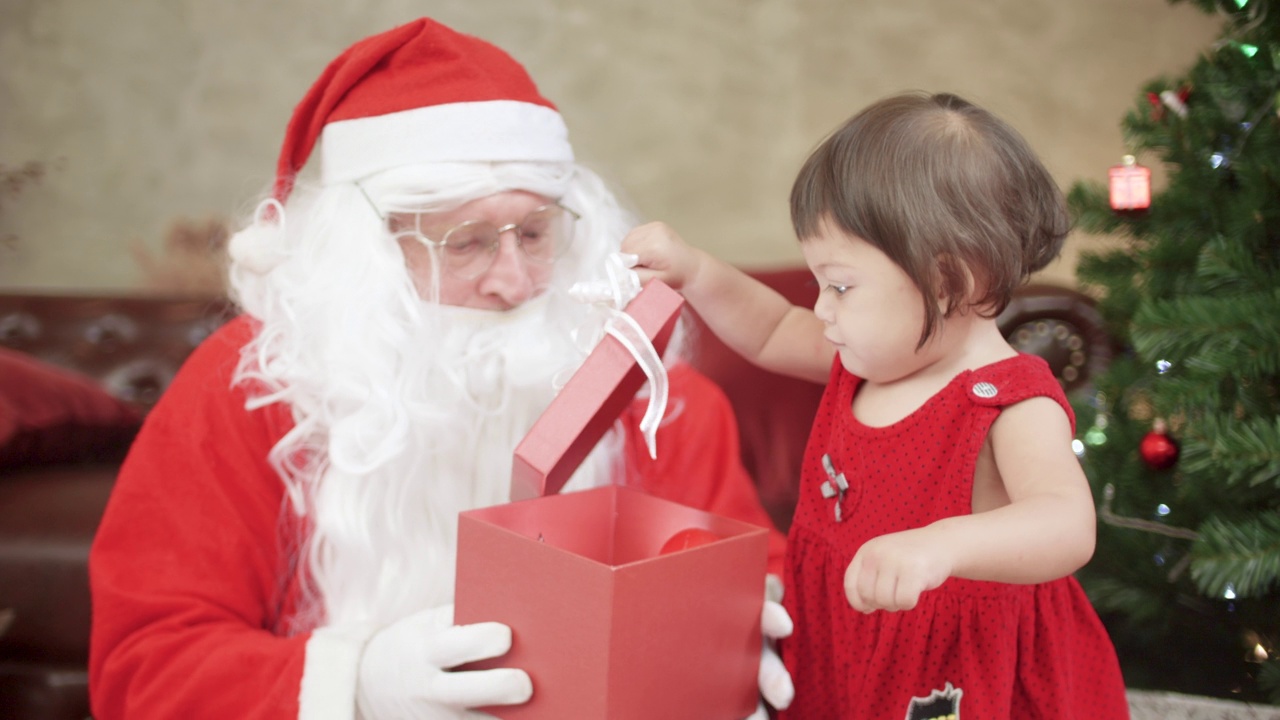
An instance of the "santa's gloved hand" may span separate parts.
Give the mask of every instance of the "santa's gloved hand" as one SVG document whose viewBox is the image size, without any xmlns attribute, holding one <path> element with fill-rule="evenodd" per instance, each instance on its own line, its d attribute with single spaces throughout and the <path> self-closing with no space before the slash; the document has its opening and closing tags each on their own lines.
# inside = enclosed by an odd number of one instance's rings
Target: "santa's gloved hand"
<svg viewBox="0 0 1280 720">
<path fill-rule="evenodd" d="M 764 702 L 776 709 L 786 709 L 795 697 L 793 683 L 775 648 L 776 640 L 790 636 L 793 630 L 793 622 L 780 602 L 783 594 L 783 586 L 779 578 L 770 574 L 766 580 L 766 597 L 762 612 L 762 624 L 763 646 L 758 678 L 758 685 Z M 767 717 L 763 702 L 748 720 L 762 720 Z"/>
<path fill-rule="evenodd" d="M 447 605 L 418 612 L 380 630 L 366 644 L 360 660 L 357 691 L 358 709 L 363 720 L 388 720 L 406 718 L 418 720 L 450 720 L 487 718 L 491 716 L 469 710 L 475 707 L 518 704 L 528 701 L 532 693 L 531 679 L 523 670 L 506 668 L 453 672 L 448 669 L 466 663 L 501 656 L 510 649 L 512 638 L 510 628 L 502 623 L 490 622 L 459 626 L 453 624 L 453 606 Z"/>
</svg>

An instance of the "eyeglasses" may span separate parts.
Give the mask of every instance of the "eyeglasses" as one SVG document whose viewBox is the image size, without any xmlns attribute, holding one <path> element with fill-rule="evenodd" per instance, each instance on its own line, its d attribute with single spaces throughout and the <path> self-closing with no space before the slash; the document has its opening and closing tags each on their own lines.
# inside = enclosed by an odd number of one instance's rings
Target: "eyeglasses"
<svg viewBox="0 0 1280 720">
<path fill-rule="evenodd" d="M 472 220 L 461 223 L 447 230 L 438 240 L 428 237 L 420 228 L 422 215 L 414 215 L 414 228 L 392 232 L 396 239 L 407 237 L 422 243 L 436 251 L 433 256 L 439 259 L 446 271 L 464 279 L 474 279 L 490 269 L 500 247 L 501 235 L 514 230 L 516 245 L 530 261 L 549 266 L 565 254 L 572 243 L 575 223 L 581 216 L 557 202 L 535 208 L 518 223 L 497 226 L 487 221 Z"/>
</svg>

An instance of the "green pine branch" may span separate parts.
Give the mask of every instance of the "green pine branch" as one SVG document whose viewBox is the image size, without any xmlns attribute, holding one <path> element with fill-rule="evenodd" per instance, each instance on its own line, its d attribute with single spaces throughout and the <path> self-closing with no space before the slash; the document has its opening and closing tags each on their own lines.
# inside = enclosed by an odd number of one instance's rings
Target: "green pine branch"
<svg viewBox="0 0 1280 720">
<path fill-rule="evenodd" d="M 1280 510 L 1237 519 L 1211 518 L 1199 528 L 1200 538 L 1192 548 L 1191 576 L 1201 591 L 1210 596 L 1233 595 L 1239 597 L 1256 597 L 1264 595 L 1277 586 L 1280 575 Z"/>
<path fill-rule="evenodd" d="M 1233 233 L 1229 236 L 1219 235 L 1208 242 L 1203 248 L 1195 270 L 1195 276 L 1201 291 L 1208 293 L 1239 293 L 1271 287 L 1275 282 L 1275 269 L 1258 245 L 1236 241 L 1237 234 Z"/>
<path fill-rule="evenodd" d="M 1165 592 L 1155 592 L 1147 587 L 1106 577 L 1101 577 L 1086 584 L 1088 598 L 1097 611 L 1105 613 L 1114 612 L 1121 614 L 1128 622 L 1137 627 L 1147 624 L 1160 622 L 1164 612 L 1163 608 L 1166 603 Z"/>
<path fill-rule="evenodd" d="M 1108 186 L 1100 181 L 1079 182 L 1068 190 L 1067 197 L 1068 206 L 1073 210 L 1076 229 L 1099 235 L 1109 235 L 1122 234 L 1135 235 L 1140 234 L 1141 224 L 1133 227 L 1111 209 Z"/>
<path fill-rule="evenodd" d="M 1136 351 L 1145 358 L 1173 358 L 1202 375 L 1242 377 L 1275 376 L 1280 373 L 1280 288 L 1274 290 L 1233 296 L 1175 297 L 1159 301 L 1148 300 L 1139 305 L 1132 324 L 1132 338 Z"/>
<path fill-rule="evenodd" d="M 1256 418 L 1241 420 L 1231 416 L 1206 415 L 1197 419 L 1184 440 L 1181 468 L 1186 475 L 1202 474 L 1230 485 L 1262 486 L 1273 491 L 1280 490 L 1280 417 Z"/>
</svg>

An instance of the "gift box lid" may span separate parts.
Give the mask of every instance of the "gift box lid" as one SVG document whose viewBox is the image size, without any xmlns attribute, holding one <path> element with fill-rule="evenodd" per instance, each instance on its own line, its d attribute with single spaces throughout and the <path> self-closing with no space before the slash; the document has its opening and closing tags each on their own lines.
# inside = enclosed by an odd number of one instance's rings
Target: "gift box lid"
<svg viewBox="0 0 1280 720">
<path fill-rule="evenodd" d="M 510 499 L 516 501 L 558 492 L 648 379 L 639 363 L 621 341 L 611 335 L 605 335 L 535 423 L 514 451 Z M 666 348 L 685 300 L 662 281 L 650 280 L 625 308 L 660 355 Z"/>
</svg>

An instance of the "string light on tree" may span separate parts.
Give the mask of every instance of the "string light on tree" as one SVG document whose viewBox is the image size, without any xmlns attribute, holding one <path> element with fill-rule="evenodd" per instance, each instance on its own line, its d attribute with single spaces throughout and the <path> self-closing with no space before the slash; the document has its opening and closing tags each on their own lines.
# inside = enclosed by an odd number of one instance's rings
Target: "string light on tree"
<svg viewBox="0 0 1280 720">
<path fill-rule="evenodd" d="M 1246 649 L 1246 653 L 1245 658 L 1246 662 L 1259 663 L 1266 663 L 1270 658 L 1271 651 L 1267 648 L 1268 642 L 1264 637 L 1254 630 L 1245 630 L 1243 638 L 1243 644 Z"/>
<path fill-rule="evenodd" d="M 1083 441 L 1086 446 L 1100 446 L 1105 444 L 1107 440 L 1106 429 L 1109 423 L 1106 393 L 1098 391 L 1090 401 L 1097 411 L 1093 424 L 1084 434 Z M 1082 454 L 1077 452 L 1078 456 Z"/>
</svg>

